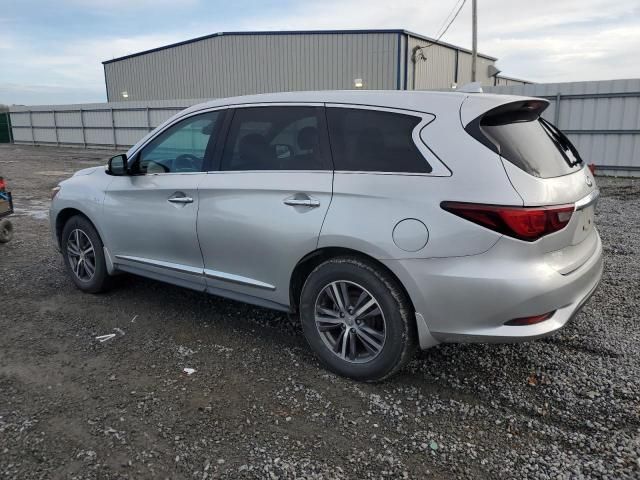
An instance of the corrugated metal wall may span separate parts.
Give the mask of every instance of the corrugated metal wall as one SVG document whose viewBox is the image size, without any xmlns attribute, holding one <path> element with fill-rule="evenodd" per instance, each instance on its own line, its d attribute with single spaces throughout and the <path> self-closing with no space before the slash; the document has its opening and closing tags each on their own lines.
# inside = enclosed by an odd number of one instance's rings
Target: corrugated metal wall
<svg viewBox="0 0 640 480">
<path fill-rule="evenodd" d="M 586 161 L 598 165 L 601 173 L 612 173 L 624 175 L 640 175 L 640 79 L 521 85 L 520 86 L 486 87 L 484 91 L 489 92 L 543 97 L 551 101 L 551 106 L 544 112 L 544 117 L 553 122 L 568 135 Z"/>
<path fill-rule="evenodd" d="M 457 84 L 460 86 L 471 82 L 471 72 L 472 54 L 462 51 L 459 53 L 458 66 L 458 80 Z M 493 85 L 493 78 L 488 76 L 488 66 L 495 63 L 494 61 L 480 56 L 477 57 L 476 76 L 476 80 L 483 85 Z"/>
<path fill-rule="evenodd" d="M 456 56 L 456 50 L 440 45 L 430 44 L 421 39 L 409 36 L 408 61 L 408 74 L 407 89 L 433 89 L 450 87 L 455 82 Z M 427 45 L 431 45 L 426 48 L 422 48 L 422 56 L 418 56 L 415 63 L 413 60 L 413 52 L 416 47 L 422 47 Z"/>
<path fill-rule="evenodd" d="M 464 50 L 444 45 L 434 44 L 419 38 L 409 35 L 407 89 L 449 89 L 453 84 L 462 85 L 471 82 L 471 54 Z M 484 85 L 493 85 L 493 78 L 488 76 L 488 66 L 494 64 L 495 60 L 479 55 L 477 62 L 477 80 Z M 423 58 L 418 58 L 416 63 L 412 62 L 413 50 L 417 47 L 422 47 Z"/>
<path fill-rule="evenodd" d="M 64 105 L 48 105 L 21 107 L 11 107 L 10 113 L 14 143 L 21 144 L 53 145 L 91 147 L 127 147 L 133 145 L 149 131 L 162 123 L 178 111 L 205 100 L 177 100 L 134 102 L 122 102 Z"/>
<path fill-rule="evenodd" d="M 240 35 L 233 34 L 217 36 L 104 64 L 108 99 L 112 101 L 122 100 L 122 92 L 126 91 L 130 100 L 190 98 L 217 98 L 248 94 L 281 91 L 338 89 L 354 88 L 354 78 L 364 79 L 366 89 L 398 89 L 398 46 L 400 35 L 393 33 L 315 33 L 270 35 L 262 34 Z"/>
</svg>

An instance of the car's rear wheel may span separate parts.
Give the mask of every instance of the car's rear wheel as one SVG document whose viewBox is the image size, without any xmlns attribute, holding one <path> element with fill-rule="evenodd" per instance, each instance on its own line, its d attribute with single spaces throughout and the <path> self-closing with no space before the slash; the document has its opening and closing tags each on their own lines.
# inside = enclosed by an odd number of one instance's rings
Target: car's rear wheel
<svg viewBox="0 0 640 480">
<path fill-rule="evenodd" d="M 307 278 L 302 290 L 300 302 L 300 311 L 303 330 L 308 343 L 327 368 L 340 375 L 363 381 L 380 381 L 394 374 L 411 358 L 416 346 L 416 328 L 410 303 L 395 279 L 381 268 L 356 257 L 338 257 L 326 261 L 316 267 Z"/>
<path fill-rule="evenodd" d="M 111 284 L 111 278 L 107 271 L 104 254 L 103 244 L 95 228 L 86 217 L 78 215 L 70 218 L 66 223 L 62 232 L 60 244 L 67 269 L 73 281 L 80 290 L 90 293 L 97 293 L 107 290 Z"/>
</svg>

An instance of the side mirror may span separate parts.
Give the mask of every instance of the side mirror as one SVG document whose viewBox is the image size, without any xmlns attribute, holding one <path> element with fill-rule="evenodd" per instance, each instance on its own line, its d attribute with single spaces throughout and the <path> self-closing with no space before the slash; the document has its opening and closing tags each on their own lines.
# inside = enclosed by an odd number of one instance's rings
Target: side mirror
<svg viewBox="0 0 640 480">
<path fill-rule="evenodd" d="M 121 154 L 113 157 L 109 159 L 108 164 L 107 173 L 114 176 L 124 176 L 128 174 L 127 167 L 127 158 L 126 154 Z"/>
</svg>

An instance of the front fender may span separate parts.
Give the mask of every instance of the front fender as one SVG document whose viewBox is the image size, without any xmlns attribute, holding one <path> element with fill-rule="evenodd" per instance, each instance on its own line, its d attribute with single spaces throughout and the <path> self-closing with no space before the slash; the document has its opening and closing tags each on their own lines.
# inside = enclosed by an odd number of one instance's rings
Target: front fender
<svg viewBox="0 0 640 480">
<path fill-rule="evenodd" d="M 112 178 L 105 173 L 96 172 L 92 175 L 86 175 L 74 176 L 60 184 L 61 189 L 52 202 L 50 208 L 50 226 L 55 245 L 60 249 L 59 238 L 60 230 L 59 219 L 63 216 L 77 212 L 87 217 L 92 223 L 103 241 L 105 237 L 100 220 L 102 215 L 105 193 Z"/>
</svg>

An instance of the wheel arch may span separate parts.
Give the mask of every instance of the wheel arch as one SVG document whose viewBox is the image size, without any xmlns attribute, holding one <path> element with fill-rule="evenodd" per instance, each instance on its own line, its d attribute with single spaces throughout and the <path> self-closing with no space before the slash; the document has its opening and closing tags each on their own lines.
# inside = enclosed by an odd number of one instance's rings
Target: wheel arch
<svg viewBox="0 0 640 480">
<path fill-rule="evenodd" d="M 398 286 L 415 312 L 415 308 L 408 292 L 402 282 L 394 272 L 381 262 L 372 256 L 357 250 L 343 247 L 321 247 L 307 254 L 298 261 L 292 272 L 289 285 L 290 305 L 293 313 L 298 313 L 300 296 L 304 282 L 313 269 L 325 261 L 329 259 L 341 256 L 351 256 L 359 258 L 376 267 L 382 270 L 397 282 Z"/>
<path fill-rule="evenodd" d="M 79 215 L 85 217 L 92 225 L 96 230 L 100 236 L 103 243 L 104 241 L 103 237 L 95 222 L 91 218 L 91 217 L 84 212 L 74 207 L 65 207 L 58 212 L 56 216 L 55 225 L 55 235 L 59 245 L 62 249 L 62 245 L 61 238 L 63 229 L 68 220 L 74 216 Z"/>
</svg>

